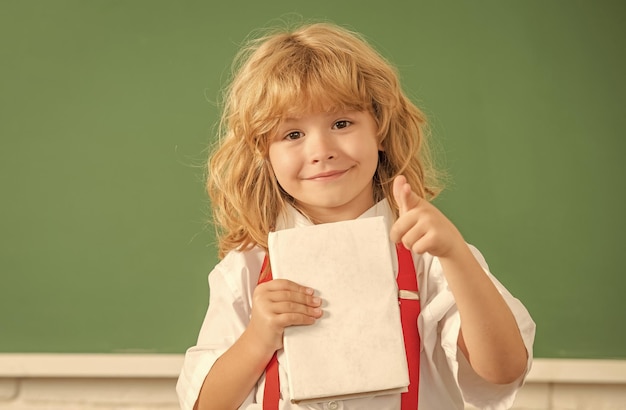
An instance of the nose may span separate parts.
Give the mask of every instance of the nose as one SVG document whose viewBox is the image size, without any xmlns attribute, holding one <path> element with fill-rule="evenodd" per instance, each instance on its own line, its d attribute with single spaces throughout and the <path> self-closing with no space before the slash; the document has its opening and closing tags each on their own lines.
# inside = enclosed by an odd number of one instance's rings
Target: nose
<svg viewBox="0 0 626 410">
<path fill-rule="evenodd" d="M 310 160 L 311 163 L 316 163 L 334 159 L 337 155 L 337 148 L 332 136 L 327 133 L 319 131 L 321 132 L 315 132 L 307 134 L 307 147 Z"/>
</svg>

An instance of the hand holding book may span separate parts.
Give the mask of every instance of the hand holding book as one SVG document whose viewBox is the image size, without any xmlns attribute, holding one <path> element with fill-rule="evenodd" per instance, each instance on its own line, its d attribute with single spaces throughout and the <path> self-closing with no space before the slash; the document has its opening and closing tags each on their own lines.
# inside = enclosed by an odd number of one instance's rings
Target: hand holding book
<svg viewBox="0 0 626 410">
<path fill-rule="evenodd" d="M 253 297 L 251 320 L 249 325 L 250 331 L 254 332 L 260 344 L 266 347 L 271 353 L 283 347 L 283 335 L 285 327 L 301 325 L 311 325 L 322 316 L 320 297 L 314 296 L 313 289 L 302 286 L 292 281 L 284 279 L 277 279 L 257 285 Z"/>
</svg>

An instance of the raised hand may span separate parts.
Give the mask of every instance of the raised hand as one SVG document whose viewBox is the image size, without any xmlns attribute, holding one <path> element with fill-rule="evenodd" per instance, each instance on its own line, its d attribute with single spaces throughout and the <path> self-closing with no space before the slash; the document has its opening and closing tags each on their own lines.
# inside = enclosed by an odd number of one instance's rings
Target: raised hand
<svg viewBox="0 0 626 410">
<path fill-rule="evenodd" d="M 456 302 L 461 317 L 461 330 L 458 337 L 458 346 L 478 374 L 486 380 L 495 383 L 510 383 L 518 378 L 526 366 L 526 351 L 516 323 L 511 311 L 491 280 L 487 276 L 472 254 L 458 230 L 437 208 L 413 192 L 405 177 L 400 175 L 394 180 L 393 191 L 394 197 L 399 207 L 399 217 L 392 227 L 390 234 L 391 239 L 396 242 L 402 242 L 404 246 L 417 253 L 428 253 L 439 258 L 443 271 Z"/>
<path fill-rule="evenodd" d="M 251 319 L 247 330 L 254 332 L 259 341 L 265 345 L 272 352 L 281 348 L 284 329 L 289 326 L 300 325 L 311 325 L 322 316 L 321 303 L 320 298 L 316 297 L 313 290 L 288 280 L 282 279 L 276 279 L 261 284 L 256 287 L 253 296 Z"/>
<path fill-rule="evenodd" d="M 429 253 L 434 256 L 443 257 L 449 256 L 456 250 L 466 246 L 461 234 L 450 220 L 432 204 L 420 197 L 414 192 L 404 176 L 400 175 L 393 181 L 393 191 L 394 197 L 399 207 L 399 218 L 393 225 L 390 232 L 391 239 L 397 243 L 402 242 L 405 247 L 416 253 Z"/>
</svg>

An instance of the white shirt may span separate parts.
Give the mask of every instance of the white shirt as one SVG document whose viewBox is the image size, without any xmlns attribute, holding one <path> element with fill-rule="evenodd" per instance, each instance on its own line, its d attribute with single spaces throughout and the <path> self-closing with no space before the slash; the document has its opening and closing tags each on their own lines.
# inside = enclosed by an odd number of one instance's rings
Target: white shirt
<svg viewBox="0 0 626 410">
<path fill-rule="evenodd" d="M 489 272 L 486 262 L 478 250 L 470 246 L 472 252 L 501 293 L 515 316 L 528 354 L 527 372 L 515 382 L 507 385 L 494 385 L 485 381 L 475 373 L 457 346 L 457 341 L 460 328 L 460 317 L 452 294 L 448 287 L 438 259 L 428 254 L 412 254 L 418 278 L 421 308 L 418 324 L 421 340 L 419 410 L 448 410 L 464 408 L 464 401 L 478 408 L 491 410 L 510 408 L 532 362 L 532 348 L 535 332 L 535 325 L 525 307 L 507 291 Z M 232 251 L 217 264 L 209 276 L 210 294 L 210 304 L 199 335 L 197 345 L 187 351 L 177 386 L 178 396 L 182 410 L 191 410 L 197 400 L 203 381 L 214 363 L 238 338 L 246 328 L 250 320 L 252 295 L 257 284 L 265 252 L 258 247 L 244 252 Z M 281 396 L 279 410 L 317 409 L 322 410 L 355 409 L 400 410 L 400 394 L 314 404 L 298 405 L 290 402 L 288 379 L 280 350 L 278 354 Z M 262 410 L 265 377 L 263 376 L 241 406 L 239 410 Z M 277 223 L 277 230 L 295 227 L 311 225 L 310 221 L 291 207 Z M 386 200 L 382 200 L 359 217 L 384 216 L 389 230 L 395 218 Z M 397 259 L 394 259 L 394 268 L 397 275 Z"/>
</svg>

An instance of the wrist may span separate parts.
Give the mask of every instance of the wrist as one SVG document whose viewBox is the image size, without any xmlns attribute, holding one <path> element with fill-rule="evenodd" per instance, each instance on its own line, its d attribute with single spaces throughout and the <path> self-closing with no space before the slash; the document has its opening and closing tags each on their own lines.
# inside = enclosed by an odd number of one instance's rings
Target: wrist
<svg viewBox="0 0 626 410">
<path fill-rule="evenodd" d="M 268 340 L 266 335 L 258 331 L 252 322 L 245 330 L 239 339 L 246 345 L 246 349 L 252 354 L 262 360 L 269 360 L 272 356 L 281 346 L 281 338 L 278 344 L 275 340 Z"/>
<path fill-rule="evenodd" d="M 473 258 L 473 255 L 467 244 L 461 235 L 459 234 L 458 238 L 452 241 L 446 252 L 443 254 L 438 256 L 440 260 L 455 261 L 462 261 L 469 257 Z"/>
<path fill-rule="evenodd" d="M 453 247 L 444 256 L 439 256 L 439 260 L 447 277 L 450 272 L 457 272 L 467 274 L 464 272 L 479 270 L 482 272 L 482 268 L 477 261 L 468 245 L 463 241 Z"/>
</svg>

